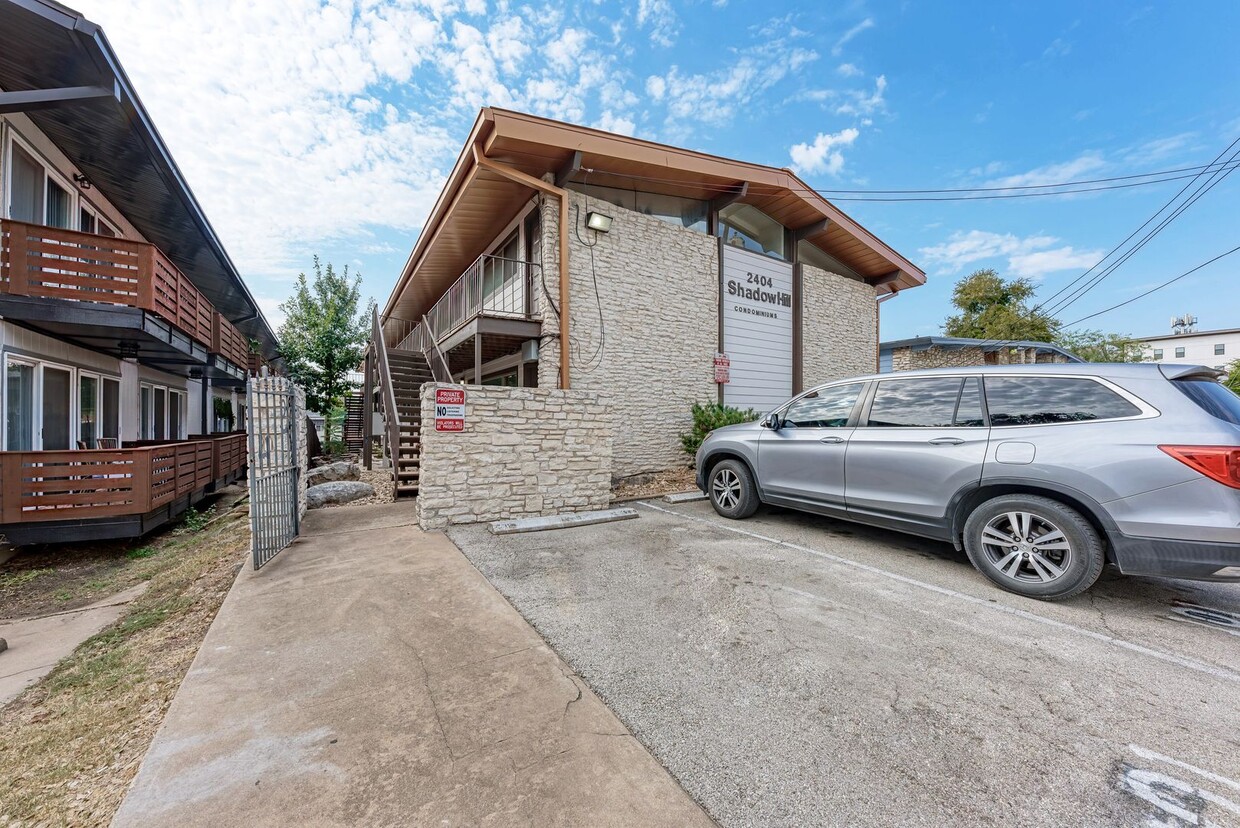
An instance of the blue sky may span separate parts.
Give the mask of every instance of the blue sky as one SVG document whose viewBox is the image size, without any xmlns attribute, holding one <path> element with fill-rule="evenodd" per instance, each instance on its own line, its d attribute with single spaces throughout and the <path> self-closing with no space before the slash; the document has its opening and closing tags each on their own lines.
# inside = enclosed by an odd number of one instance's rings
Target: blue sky
<svg viewBox="0 0 1240 828">
<path fill-rule="evenodd" d="M 1005 186 L 1127 175 L 1207 163 L 1240 134 L 1240 3 L 933 2 L 805 4 L 732 0 L 585 2 L 562 6 L 481 0 L 267 0 L 257 3 L 210 0 L 79 0 L 78 9 L 105 28 L 150 112 L 270 319 L 314 253 L 362 272 L 364 292 L 383 302 L 481 105 L 504 106 L 795 170 L 822 190 Z M 836 203 L 927 272 L 928 284 L 883 304 L 883 338 L 938 333 L 956 279 L 982 266 L 1035 279 L 1047 298 L 1140 225 L 1186 182 L 1179 181 L 1092 194 L 1019 200 L 924 203 Z M 1060 314 L 1065 323 L 1120 301 L 1240 243 L 1240 176 L 1224 180 L 1113 275 Z M 1171 314 L 1195 312 L 1203 329 L 1240 326 L 1239 254 L 1157 293 L 1087 324 L 1137 335 L 1166 332 Z"/>
</svg>

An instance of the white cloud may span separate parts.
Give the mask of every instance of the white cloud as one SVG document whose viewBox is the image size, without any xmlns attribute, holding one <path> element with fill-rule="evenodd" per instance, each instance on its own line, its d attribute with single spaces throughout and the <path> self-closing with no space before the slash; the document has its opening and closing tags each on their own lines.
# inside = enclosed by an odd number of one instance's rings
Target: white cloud
<svg viewBox="0 0 1240 828">
<path fill-rule="evenodd" d="M 1123 160 L 1130 164 L 1140 165 L 1163 161 L 1169 158 L 1180 155 L 1195 143 L 1196 133 L 1190 132 L 1186 132 L 1146 142 L 1124 153 Z"/>
<path fill-rule="evenodd" d="M 850 91 L 846 93 L 849 100 L 836 107 L 835 112 L 841 115 L 869 115 L 885 109 L 885 91 L 887 87 L 887 81 L 884 75 L 880 75 L 875 82 L 874 92 L 870 93 L 859 91 Z"/>
<path fill-rule="evenodd" d="M 765 92 L 777 83 L 817 59 L 817 52 L 800 48 L 789 48 L 781 41 L 772 41 L 744 51 L 726 68 L 706 73 L 682 74 L 678 66 L 673 66 L 665 76 L 650 76 L 645 87 L 652 98 L 665 100 L 667 107 L 667 126 L 674 137 L 683 133 L 685 121 L 717 126 L 730 122 L 738 112 L 761 100 Z"/>
<path fill-rule="evenodd" d="M 919 249 L 920 256 L 930 264 L 939 265 L 945 273 L 958 272 L 968 265 L 990 259 L 1007 258 L 1007 272 L 1014 276 L 1038 279 L 1049 273 L 1065 270 L 1091 267 L 1103 254 L 1103 250 L 1078 250 L 1072 246 L 1053 247 L 1061 240 L 1048 234 L 1019 237 L 1010 233 L 1002 234 L 979 230 L 955 232 L 943 243 Z"/>
<path fill-rule="evenodd" d="M 863 74 L 862 70 L 858 68 L 855 64 L 849 63 L 843 63 L 837 67 L 836 72 L 845 77 L 855 77 Z"/>
<path fill-rule="evenodd" d="M 1086 175 L 1098 172 L 1108 165 L 1100 153 L 1090 151 L 1066 162 L 1045 165 L 1026 172 L 1005 177 L 993 179 L 987 182 L 988 186 L 1005 187 L 1020 187 L 1059 183 L 1076 180 Z"/>
<path fill-rule="evenodd" d="M 836 56 L 841 54 L 844 46 L 858 35 L 876 25 L 872 18 L 866 18 L 844 33 L 836 42 L 832 49 L 832 54 Z"/>
<path fill-rule="evenodd" d="M 599 129 L 626 135 L 633 135 L 636 130 L 636 125 L 633 120 L 625 117 L 619 116 L 609 110 L 604 111 L 597 125 Z"/>
<path fill-rule="evenodd" d="M 1066 270 L 1085 270 L 1095 265 L 1104 254 L 1104 250 L 1077 250 L 1070 245 L 1054 249 L 1016 255 L 1009 258 L 1009 268 L 1011 273 L 1016 276 L 1039 279 L 1046 274 Z"/>
<path fill-rule="evenodd" d="M 790 150 L 793 168 L 800 173 L 825 173 L 829 175 L 837 175 L 843 167 L 844 161 L 841 149 L 853 145 L 860 132 L 854 128 L 848 128 L 834 134 L 818 133 L 813 142 L 794 145 Z"/>
<path fill-rule="evenodd" d="M 651 28 L 650 37 L 652 42 L 660 46 L 669 47 L 673 45 L 680 29 L 680 23 L 668 0 L 639 0 L 636 15 L 636 21 L 639 27 L 647 27 Z"/>
</svg>

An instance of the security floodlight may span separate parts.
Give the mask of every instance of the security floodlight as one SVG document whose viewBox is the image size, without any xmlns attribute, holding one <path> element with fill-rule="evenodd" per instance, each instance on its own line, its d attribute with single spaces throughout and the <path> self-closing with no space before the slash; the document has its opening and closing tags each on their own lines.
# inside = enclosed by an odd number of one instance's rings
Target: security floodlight
<svg viewBox="0 0 1240 828">
<path fill-rule="evenodd" d="M 609 232 L 613 220 L 610 216 L 596 212 L 589 212 L 587 215 L 587 225 L 589 229 L 604 233 Z"/>
</svg>

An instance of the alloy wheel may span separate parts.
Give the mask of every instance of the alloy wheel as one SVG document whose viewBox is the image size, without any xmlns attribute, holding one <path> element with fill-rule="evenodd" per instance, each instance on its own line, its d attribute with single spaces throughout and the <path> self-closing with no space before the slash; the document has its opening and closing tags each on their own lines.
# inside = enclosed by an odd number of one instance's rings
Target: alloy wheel
<svg viewBox="0 0 1240 828">
<path fill-rule="evenodd" d="M 998 515 L 990 520 L 981 531 L 981 544 L 989 562 L 1006 577 L 1018 581 L 1046 584 L 1061 579 L 1071 565 L 1073 552 L 1070 541 L 1061 529 L 1045 517 L 1031 512 L 1013 511 Z"/>
<path fill-rule="evenodd" d="M 741 497 L 742 485 L 740 478 L 730 469 L 725 468 L 718 471 L 713 477 L 711 489 L 716 505 L 724 509 L 733 509 L 739 502 Z"/>
</svg>

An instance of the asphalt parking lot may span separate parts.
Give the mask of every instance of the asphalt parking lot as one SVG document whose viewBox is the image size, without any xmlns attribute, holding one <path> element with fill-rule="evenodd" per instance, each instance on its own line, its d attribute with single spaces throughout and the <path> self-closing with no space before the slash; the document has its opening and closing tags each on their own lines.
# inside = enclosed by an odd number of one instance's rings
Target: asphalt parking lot
<svg viewBox="0 0 1240 828">
<path fill-rule="evenodd" d="M 1240 614 L 1240 586 L 1105 575 L 1088 594 L 1052 605 L 997 591 L 948 545 L 766 507 L 749 521 L 726 522 L 702 502 L 673 506 L 653 501 L 637 505 L 639 520 L 558 531 L 496 537 L 479 525 L 450 532 L 459 547 L 721 825 L 1091 825 L 1240 826 L 1240 632 L 1208 622 Z"/>
</svg>

